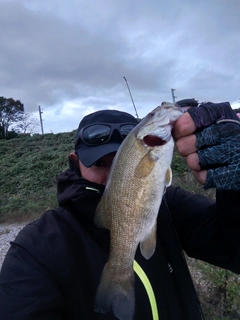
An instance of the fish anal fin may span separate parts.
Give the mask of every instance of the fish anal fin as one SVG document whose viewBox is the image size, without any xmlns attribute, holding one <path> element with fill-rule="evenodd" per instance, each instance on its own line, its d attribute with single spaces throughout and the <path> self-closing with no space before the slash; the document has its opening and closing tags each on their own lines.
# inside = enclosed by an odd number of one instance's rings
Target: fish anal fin
<svg viewBox="0 0 240 320">
<path fill-rule="evenodd" d="M 156 163 L 154 159 L 147 153 L 140 161 L 136 167 L 134 172 L 134 176 L 137 178 L 145 178 L 150 175 Z"/>
<path fill-rule="evenodd" d="M 140 248 L 141 252 L 145 259 L 150 259 L 153 254 L 154 254 L 156 246 L 156 236 L 157 228 L 157 224 L 156 222 L 154 226 L 145 238 L 140 243 Z"/>
</svg>

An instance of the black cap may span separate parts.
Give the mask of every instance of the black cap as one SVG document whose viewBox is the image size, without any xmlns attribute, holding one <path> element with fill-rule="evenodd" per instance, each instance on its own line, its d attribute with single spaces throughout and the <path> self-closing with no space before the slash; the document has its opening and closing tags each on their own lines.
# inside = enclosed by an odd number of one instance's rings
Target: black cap
<svg viewBox="0 0 240 320">
<path fill-rule="evenodd" d="M 197 100 L 193 98 L 188 98 L 190 99 L 185 99 L 177 101 L 176 103 L 182 107 L 197 107 L 199 103 L 198 100 Z"/>
<path fill-rule="evenodd" d="M 79 159 L 83 164 L 84 166 L 89 167 L 93 165 L 97 161 L 106 155 L 117 151 L 122 141 L 120 134 L 113 134 L 108 142 L 104 144 L 91 146 L 84 143 L 81 139 L 79 135 L 80 130 L 85 126 L 97 123 L 97 124 L 102 123 L 108 124 L 115 123 L 133 123 L 138 124 L 138 120 L 131 115 L 127 113 L 121 111 L 113 110 L 101 110 L 88 115 L 83 118 L 80 123 L 77 131 L 75 145 L 75 150 L 77 154 Z"/>
</svg>

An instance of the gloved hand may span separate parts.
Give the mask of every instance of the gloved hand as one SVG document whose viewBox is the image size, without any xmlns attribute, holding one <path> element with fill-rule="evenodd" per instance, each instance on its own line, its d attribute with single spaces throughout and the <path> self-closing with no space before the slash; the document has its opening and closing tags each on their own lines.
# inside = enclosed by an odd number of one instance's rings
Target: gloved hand
<svg viewBox="0 0 240 320">
<path fill-rule="evenodd" d="M 198 149 L 199 164 L 202 169 L 207 169 L 207 178 L 204 187 L 205 189 L 217 187 L 217 189 L 232 190 L 240 190 L 240 121 L 239 124 L 231 122 L 226 122 L 213 125 L 196 134 L 197 137 L 197 141 L 196 145 Z"/>
<path fill-rule="evenodd" d="M 197 129 L 204 127 L 207 127 L 217 122 L 218 121 L 225 119 L 233 119 L 239 121 L 239 119 L 235 112 L 232 109 L 229 103 L 227 102 L 219 103 L 205 102 L 207 103 L 202 103 L 198 108 L 194 108 L 188 109 L 188 111 L 195 123 Z"/>
<path fill-rule="evenodd" d="M 210 102 L 202 104 L 196 108 L 192 108 L 187 111 L 194 122 L 196 132 L 187 132 L 187 135 L 195 133 L 194 139 L 196 148 L 193 152 L 197 151 L 197 155 L 199 163 L 199 170 L 207 170 L 204 188 L 206 189 L 215 187 L 219 189 L 228 190 L 240 190 L 240 121 L 236 114 L 231 108 L 230 103 L 218 103 L 216 104 Z M 188 157 L 192 156 L 187 145 L 185 148 L 187 152 L 183 148 L 182 154 Z M 181 142 L 182 145 L 186 144 L 186 136 Z M 192 134 L 189 141 L 191 141 Z"/>
</svg>

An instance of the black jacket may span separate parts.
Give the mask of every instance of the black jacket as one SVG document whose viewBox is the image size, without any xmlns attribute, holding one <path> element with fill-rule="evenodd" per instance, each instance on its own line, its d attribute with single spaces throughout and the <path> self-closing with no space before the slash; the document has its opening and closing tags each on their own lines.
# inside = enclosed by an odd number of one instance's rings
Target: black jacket
<svg viewBox="0 0 240 320">
<path fill-rule="evenodd" d="M 0 279 L 0 320 L 57 319 L 107 319 L 115 319 L 111 312 L 104 314 L 96 313 L 93 309 L 94 299 L 99 282 L 102 270 L 108 258 L 109 246 L 109 230 L 95 228 L 93 221 L 94 212 L 104 189 L 103 186 L 87 182 L 70 169 L 58 176 L 58 194 L 59 208 L 45 213 L 40 219 L 29 224 L 22 230 L 13 242 L 3 264 Z M 239 235 L 240 221 L 240 207 L 238 203 L 240 192 L 217 192 L 217 199 L 216 203 L 200 195 L 195 195 L 175 187 L 169 187 L 162 202 L 158 219 L 158 235 L 156 251 L 150 260 L 145 260 L 138 249 L 136 256 L 136 260 L 145 272 L 151 283 L 157 302 L 159 320 L 196 320 L 201 319 L 201 312 L 189 271 L 184 258 L 182 247 L 188 255 L 231 270 L 240 274 L 240 239 Z M 135 293 L 136 297 L 135 314 L 135 319 L 152 319 L 150 304 L 144 286 L 135 274 Z"/>
</svg>

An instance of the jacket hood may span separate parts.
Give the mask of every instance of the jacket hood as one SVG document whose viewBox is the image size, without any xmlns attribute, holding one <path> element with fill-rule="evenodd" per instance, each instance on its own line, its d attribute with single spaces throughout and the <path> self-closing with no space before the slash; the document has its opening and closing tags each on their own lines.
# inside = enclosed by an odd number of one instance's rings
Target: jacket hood
<svg viewBox="0 0 240 320">
<path fill-rule="evenodd" d="M 94 214 L 97 206 L 104 191 L 105 186 L 90 182 L 84 179 L 71 169 L 67 169 L 57 177 L 57 197 L 58 203 L 60 207 L 70 207 L 74 210 L 71 210 L 78 219 L 85 220 L 89 222 L 93 220 Z"/>
</svg>

